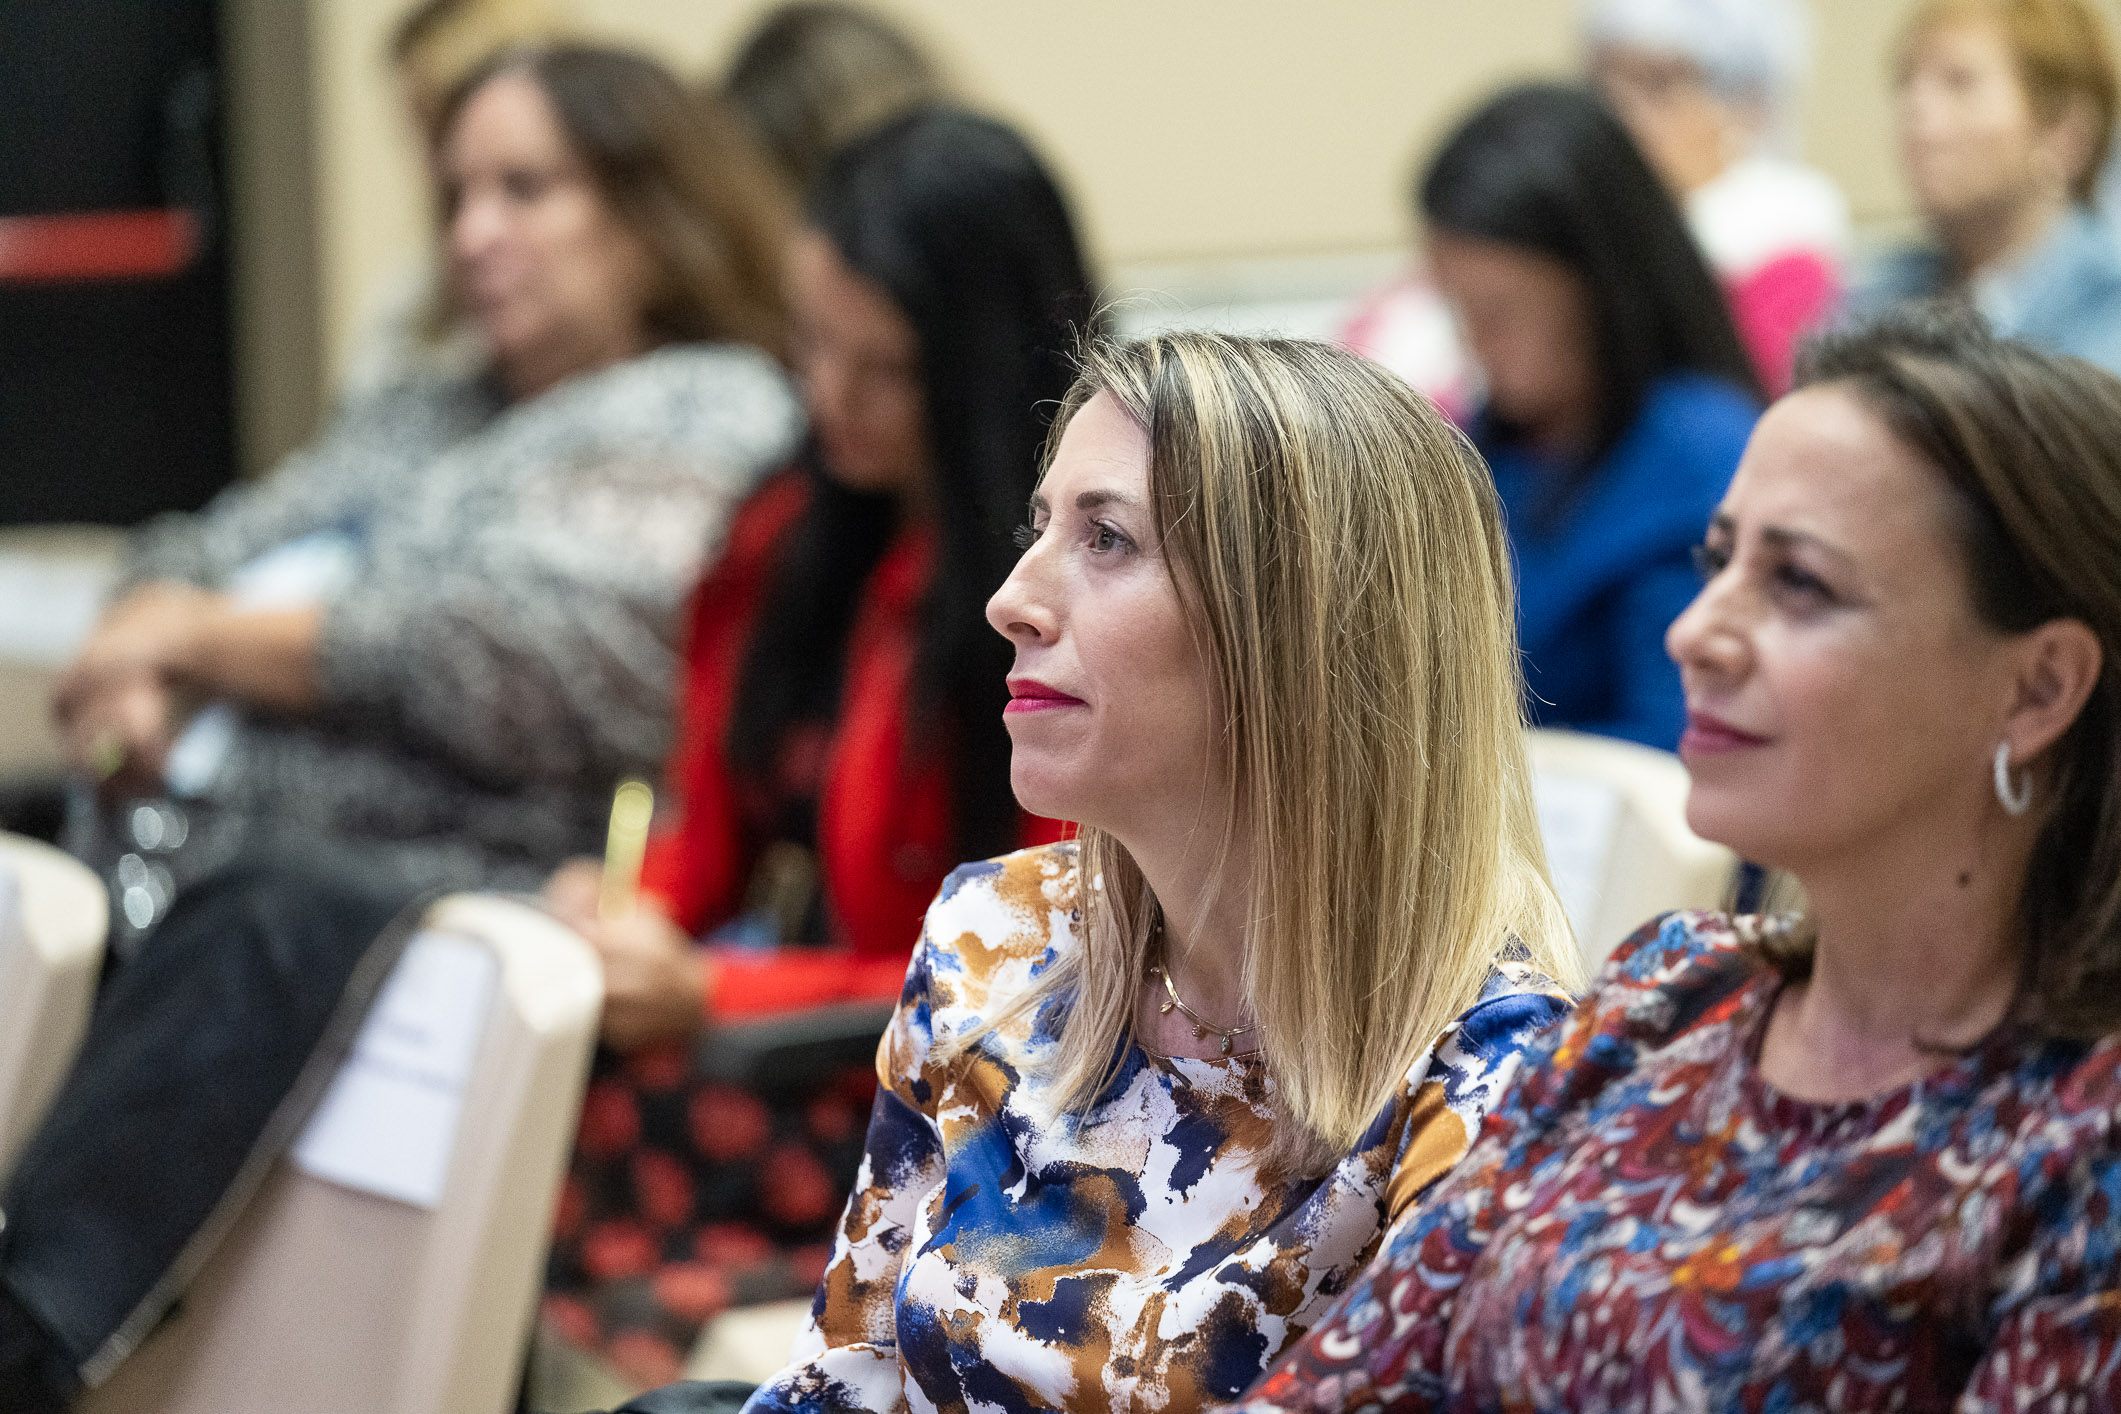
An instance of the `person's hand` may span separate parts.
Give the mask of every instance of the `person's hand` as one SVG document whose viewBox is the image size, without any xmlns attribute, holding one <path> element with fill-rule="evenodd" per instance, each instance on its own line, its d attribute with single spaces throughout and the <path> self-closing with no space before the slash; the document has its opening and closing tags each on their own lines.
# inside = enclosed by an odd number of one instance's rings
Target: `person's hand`
<svg viewBox="0 0 2121 1414">
<path fill-rule="evenodd" d="M 207 622 L 226 608 L 225 596 L 179 581 L 157 581 L 139 587 L 108 608 L 61 679 L 59 691 L 62 700 L 85 690 L 97 679 L 123 673 L 155 672 L 172 677 L 189 670 Z"/>
<path fill-rule="evenodd" d="M 658 910 L 645 904 L 623 919 L 601 920 L 587 935 L 603 962 L 605 990 L 602 1037 L 612 1048 L 623 1051 L 650 1044 L 689 1039 L 702 1027 L 709 963 L 679 926 Z"/>
<path fill-rule="evenodd" d="M 584 934 L 596 922 L 603 871 L 601 861 L 590 857 L 576 857 L 564 862 L 550 877 L 543 892 L 545 908 L 562 922 Z"/>
<path fill-rule="evenodd" d="M 580 933 L 597 951 L 604 975 L 605 997 L 600 1037 L 614 1050 L 626 1051 L 651 1044 L 689 1039 L 702 1027 L 711 963 L 673 920 L 645 896 L 626 918 L 602 919 L 597 912 L 602 870 L 598 861 L 584 858 L 568 861 L 549 878 L 544 894 L 547 907 L 558 918 Z"/>
<path fill-rule="evenodd" d="M 93 778 L 100 787 L 126 793 L 150 793 L 160 788 L 174 729 L 172 696 L 167 682 L 156 672 L 136 670 L 106 672 L 84 682 L 72 697 L 54 702 L 64 755 L 69 765 Z"/>
</svg>

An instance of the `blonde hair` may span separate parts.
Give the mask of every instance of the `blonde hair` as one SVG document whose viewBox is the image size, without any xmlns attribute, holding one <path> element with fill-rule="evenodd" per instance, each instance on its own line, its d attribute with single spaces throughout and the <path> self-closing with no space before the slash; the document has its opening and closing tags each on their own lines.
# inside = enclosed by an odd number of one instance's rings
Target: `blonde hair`
<svg viewBox="0 0 2121 1414">
<path fill-rule="evenodd" d="M 1148 432 L 1152 510 L 1169 569 L 1205 652 L 1224 722 L 1223 757 L 1252 854 L 1244 985 L 1281 1111 L 1269 1160 L 1286 1171 L 1319 1172 L 1354 1145 L 1443 1030 L 1475 1001 L 1506 939 L 1517 939 L 1540 969 L 1569 986 L 1581 978 L 1567 923 L 1547 876 L 1526 767 L 1511 584 L 1497 498 L 1480 458 L 1428 403 L 1376 365 L 1324 344 L 1185 332 L 1088 349 L 1053 435 L 1096 394 L 1110 396 Z M 1062 1108 L 1085 1115 L 1111 1080 L 1132 1028 L 1159 904 L 1123 844 L 1087 827 L 1080 839 L 1081 946 L 1050 971 L 1026 1005 L 1069 998 L 1053 1061 Z"/>
<path fill-rule="evenodd" d="M 2084 114 L 2090 141 L 2080 170 L 2071 176 L 2071 193 L 2078 202 L 2089 202 L 2105 165 L 2120 104 L 2114 52 L 2107 27 L 2096 9 L 2085 0 L 1923 0 L 1905 22 L 1895 52 L 1897 69 L 1905 74 L 1917 44 L 1937 28 L 1974 21 L 1995 24 L 2013 58 L 2033 112 L 2042 124 L 2053 125 L 2078 108 Z"/>
<path fill-rule="evenodd" d="M 411 88 L 421 122 L 431 127 L 423 136 L 433 143 L 440 134 L 431 130 L 443 101 L 465 76 L 502 48 L 558 40 L 567 32 L 563 17 L 552 0 L 425 0 L 408 8 L 396 23 L 387 46 L 391 62 Z"/>
</svg>

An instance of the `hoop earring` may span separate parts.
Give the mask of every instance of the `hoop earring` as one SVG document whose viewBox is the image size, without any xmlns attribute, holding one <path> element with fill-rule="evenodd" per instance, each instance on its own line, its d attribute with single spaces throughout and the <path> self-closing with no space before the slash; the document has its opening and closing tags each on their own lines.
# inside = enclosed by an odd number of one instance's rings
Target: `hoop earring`
<svg viewBox="0 0 2121 1414">
<path fill-rule="evenodd" d="M 2017 781 L 2013 782 L 2010 767 L 2010 750 L 2008 742 L 1999 742 L 1993 761 L 1993 785 L 1999 802 L 2008 814 L 2015 817 L 2025 815 L 2032 805 L 2032 783 L 2030 770 L 2019 773 Z"/>
</svg>

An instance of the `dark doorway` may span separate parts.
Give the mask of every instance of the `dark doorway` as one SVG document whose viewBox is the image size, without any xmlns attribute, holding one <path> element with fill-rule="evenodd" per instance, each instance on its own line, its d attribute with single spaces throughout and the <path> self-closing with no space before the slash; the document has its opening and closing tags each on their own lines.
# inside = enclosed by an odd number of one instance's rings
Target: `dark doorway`
<svg viewBox="0 0 2121 1414">
<path fill-rule="evenodd" d="M 160 510 L 195 508 L 231 479 L 235 462 L 226 202 L 222 177 L 222 85 L 216 0 L 0 0 L 0 525 L 70 521 L 129 524 Z"/>
</svg>

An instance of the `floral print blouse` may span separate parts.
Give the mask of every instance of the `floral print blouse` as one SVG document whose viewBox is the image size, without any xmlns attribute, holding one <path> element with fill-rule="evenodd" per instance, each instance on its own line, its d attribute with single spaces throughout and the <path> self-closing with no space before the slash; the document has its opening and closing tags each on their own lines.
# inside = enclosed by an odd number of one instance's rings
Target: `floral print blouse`
<svg viewBox="0 0 2121 1414">
<path fill-rule="evenodd" d="M 1776 1091 L 1755 1064 L 1758 1040 L 1782 981 L 1743 944 L 1759 920 L 1679 913 L 1644 929 L 1610 960 L 1592 997 L 1536 1043 L 1467 1160 L 1388 1236 L 1378 1261 L 1244 1404 L 1249 1414 L 1334 1410 L 1605 1411 L 2112 1410 L 2121 1406 L 2121 1035 L 2090 1044 L 2038 1040 L 2011 1026 L 1909 1085 L 1854 1103 L 1809 1103 Z"/>
<path fill-rule="evenodd" d="M 1270 1085 L 1257 1058 L 1167 1059 L 1130 1046 L 1118 1075 L 1086 1122 L 1056 1119 L 1042 1074 L 1058 1022 L 1051 1003 L 1026 1018 L 1008 1008 L 1076 942 L 1077 852 L 1065 842 L 958 869 L 930 909 L 896 1014 L 879 1053 L 880 1082 L 862 1171 L 794 1364 L 754 1394 L 751 1410 L 1193 1411 L 1236 1398 L 1332 1301 L 1373 1254 L 1389 1220 L 1459 1159 L 1532 1033 L 1565 1013 L 1567 1000 L 1514 956 L 1498 962 L 1479 1000 L 1410 1071 L 1404 1091 L 1325 1176 L 1284 1182 L 1261 1175 L 1271 1126 Z M 998 1022 L 952 1062 L 943 1044 Z"/>
</svg>

